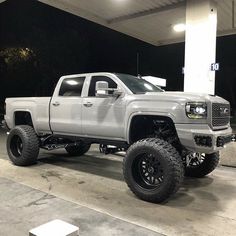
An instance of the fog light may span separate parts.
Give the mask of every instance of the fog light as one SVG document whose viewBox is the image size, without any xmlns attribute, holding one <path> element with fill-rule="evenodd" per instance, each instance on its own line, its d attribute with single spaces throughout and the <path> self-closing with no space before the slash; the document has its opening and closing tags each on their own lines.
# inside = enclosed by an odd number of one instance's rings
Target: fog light
<svg viewBox="0 0 236 236">
<path fill-rule="evenodd" d="M 194 138 L 195 142 L 198 146 L 202 146 L 211 147 L 212 145 L 212 138 L 209 136 L 195 136 Z"/>
</svg>

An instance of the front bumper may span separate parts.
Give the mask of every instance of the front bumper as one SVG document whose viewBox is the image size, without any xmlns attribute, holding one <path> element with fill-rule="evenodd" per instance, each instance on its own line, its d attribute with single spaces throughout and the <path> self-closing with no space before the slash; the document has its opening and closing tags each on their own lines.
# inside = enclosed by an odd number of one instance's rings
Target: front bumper
<svg viewBox="0 0 236 236">
<path fill-rule="evenodd" d="M 207 124 L 176 124 L 176 130 L 180 141 L 182 145 L 191 151 L 209 154 L 212 153 L 216 152 L 222 149 L 228 143 L 229 143 L 234 140 L 234 137 L 232 133 L 232 130 L 229 126 L 227 129 L 216 131 L 212 130 Z"/>
</svg>

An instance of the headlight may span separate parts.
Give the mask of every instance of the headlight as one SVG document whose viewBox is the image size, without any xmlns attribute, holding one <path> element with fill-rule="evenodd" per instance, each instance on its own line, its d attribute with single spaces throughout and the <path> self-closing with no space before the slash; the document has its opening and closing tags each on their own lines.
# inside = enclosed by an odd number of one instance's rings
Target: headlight
<svg viewBox="0 0 236 236">
<path fill-rule="evenodd" d="M 206 103 L 198 102 L 190 102 L 186 104 L 186 115 L 191 119 L 203 119 L 207 117 L 207 105 Z"/>
</svg>

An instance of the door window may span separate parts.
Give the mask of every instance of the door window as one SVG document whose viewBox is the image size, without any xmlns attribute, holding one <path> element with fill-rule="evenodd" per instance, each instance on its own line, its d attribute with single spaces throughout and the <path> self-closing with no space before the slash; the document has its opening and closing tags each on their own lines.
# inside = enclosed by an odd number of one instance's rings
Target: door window
<svg viewBox="0 0 236 236">
<path fill-rule="evenodd" d="M 101 81 L 109 82 L 108 83 L 109 88 L 113 88 L 115 89 L 117 88 L 117 84 L 110 78 L 105 76 L 93 76 L 91 80 L 88 94 L 89 97 L 94 97 L 96 96 L 96 92 L 95 90 L 96 86 L 96 82 Z M 109 91 L 109 93 L 112 93 L 112 91 Z"/>
<path fill-rule="evenodd" d="M 59 92 L 59 96 L 66 96 L 64 97 L 71 96 L 76 96 L 80 97 L 82 92 L 83 85 L 85 80 L 85 77 L 80 77 L 76 78 L 70 78 L 64 79 L 61 85 L 60 91 Z"/>
</svg>

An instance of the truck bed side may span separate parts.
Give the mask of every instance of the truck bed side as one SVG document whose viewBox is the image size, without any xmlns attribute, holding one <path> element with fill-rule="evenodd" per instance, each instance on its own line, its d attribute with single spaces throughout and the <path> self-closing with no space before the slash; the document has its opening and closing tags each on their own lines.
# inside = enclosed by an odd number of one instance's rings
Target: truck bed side
<svg viewBox="0 0 236 236">
<path fill-rule="evenodd" d="M 50 132 L 49 119 L 49 109 L 50 97 L 42 97 L 38 98 L 34 97 L 28 97 L 26 98 L 7 98 L 6 101 L 6 112 L 5 119 L 9 128 L 12 129 L 16 124 L 15 117 L 17 113 L 22 112 L 26 112 L 30 113 L 32 121 L 34 128 L 37 133 L 45 132 L 48 133 Z"/>
</svg>

